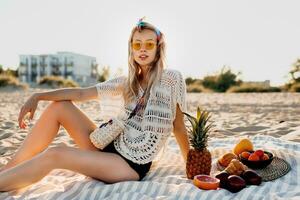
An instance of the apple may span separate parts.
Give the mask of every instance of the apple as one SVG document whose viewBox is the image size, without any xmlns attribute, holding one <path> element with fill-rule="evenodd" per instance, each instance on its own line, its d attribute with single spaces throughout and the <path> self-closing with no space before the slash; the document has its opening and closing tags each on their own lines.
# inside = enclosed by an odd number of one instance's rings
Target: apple
<svg viewBox="0 0 300 200">
<path fill-rule="evenodd" d="M 264 153 L 264 151 L 262 150 L 256 150 L 254 153 L 261 159 L 263 157 Z"/>
</svg>

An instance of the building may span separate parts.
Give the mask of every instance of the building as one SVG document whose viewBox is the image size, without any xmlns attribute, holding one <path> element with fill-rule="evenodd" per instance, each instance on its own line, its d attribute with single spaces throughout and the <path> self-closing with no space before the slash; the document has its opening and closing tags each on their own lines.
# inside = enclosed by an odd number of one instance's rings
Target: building
<svg viewBox="0 0 300 200">
<path fill-rule="evenodd" d="M 37 83 L 41 77 L 54 75 L 55 76 L 59 76 L 76 81 L 79 85 L 83 86 L 87 86 L 93 84 L 97 82 L 98 74 L 98 66 L 95 57 L 92 57 L 69 52 L 58 52 L 57 54 L 35 55 L 20 55 L 20 62 L 18 72 L 20 81 L 30 83 Z"/>
</svg>

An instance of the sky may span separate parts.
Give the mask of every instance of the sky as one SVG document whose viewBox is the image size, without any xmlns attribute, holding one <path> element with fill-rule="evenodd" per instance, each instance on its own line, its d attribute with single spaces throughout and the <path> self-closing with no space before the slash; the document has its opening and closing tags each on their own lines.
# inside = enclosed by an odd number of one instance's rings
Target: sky
<svg viewBox="0 0 300 200">
<path fill-rule="evenodd" d="M 120 68 L 127 74 L 128 41 L 131 30 L 136 24 L 139 18 L 146 16 L 146 21 L 152 23 L 165 34 L 167 45 L 167 67 L 181 71 L 185 77 L 201 78 L 219 72 L 223 66 L 229 66 L 234 73 L 242 72 L 240 78 L 245 81 L 259 81 L 270 80 L 273 86 L 285 84 L 290 78 L 288 74 L 293 64 L 300 55 L 300 1 L 296 0 L 197 0 L 162 0 L 151 0 L 146 1 L 136 0 L 123 1 L 119 0 L 76 0 L 0 0 L 0 63 L 5 68 L 10 67 L 15 69 L 19 64 L 19 54 L 38 54 L 55 53 L 59 51 L 68 51 L 96 57 L 100 66 L 110 66 L 113 74 Z"/>
</svg>

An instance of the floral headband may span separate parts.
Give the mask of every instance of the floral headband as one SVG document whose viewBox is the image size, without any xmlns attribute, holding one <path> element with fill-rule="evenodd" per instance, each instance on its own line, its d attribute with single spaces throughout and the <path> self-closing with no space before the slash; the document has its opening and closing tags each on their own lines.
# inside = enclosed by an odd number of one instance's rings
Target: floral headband
<svg viewBox="0 0 300 200">
<path fill-rule="evenodd" d="M 145 17 L 144 17 L 140 19 L 139 20 L 137 24 L 137 28 L 140 32 L 142 29 L 142 28 L 146 26 L 146 22 L 143 22 L 143 21 Z M 161 33 L 156 27 L 155 30 L 157 37 L 158 42 L 161 38 Z"/>
</svg>

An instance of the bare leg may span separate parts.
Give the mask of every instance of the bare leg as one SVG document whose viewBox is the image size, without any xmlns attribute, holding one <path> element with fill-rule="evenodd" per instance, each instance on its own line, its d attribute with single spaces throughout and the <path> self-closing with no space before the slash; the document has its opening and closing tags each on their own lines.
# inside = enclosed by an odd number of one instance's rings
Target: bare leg
<svg viewBox="0 0 300 200">
<path fill-rule="evenodd" d="M 88 136 L 97 126 L 78 108 L 70 101 L 58 101 L 50 104 L 45 110 L 35 124 L 16 153 L 8 163 L 0 171 L 7 169 L 16 165 L 30 158 L 46 149 L 56 136 L 61 124 L 64 127 L 80 148 L 92 150 L 98 150 L 90 141 Z"/>
<path fill-rule="evenodd" d="M 18 189 L 32 184 L 40 180 L 52 170 L 58 168 L 71 170 L 98 179 L 107 183 L 113 183 L 123 181 L 136 181 L 139 179 L 139 175 L 133 170 L 123 158 L 116 154 L 98 151 L 85 150 L 72 147 L 53 147 L 33 157 L 33 158 L 0 173 L 0 191 L 8 191 Z"/>
<path fill-rule="evenodd" d="M 1 172 L 0 173 L 0 190 L 1 192 L 5 191 L 9 191 L 15 189 L 21 188 L 38 181 L 43 177 L 50 171 L 47 167 L 51 164 L 49 163 L 50 159 L 43 159 L 43 153 L 39 154 L 40 155 L 35 156 L 30 160 L 24 162 L 16 166 L 10 168 Z"/>
</svg>

